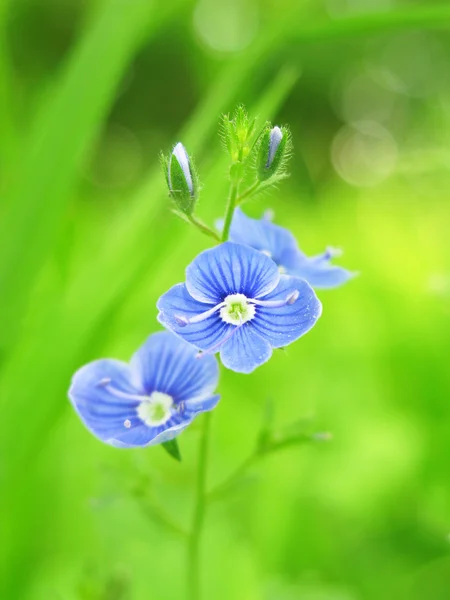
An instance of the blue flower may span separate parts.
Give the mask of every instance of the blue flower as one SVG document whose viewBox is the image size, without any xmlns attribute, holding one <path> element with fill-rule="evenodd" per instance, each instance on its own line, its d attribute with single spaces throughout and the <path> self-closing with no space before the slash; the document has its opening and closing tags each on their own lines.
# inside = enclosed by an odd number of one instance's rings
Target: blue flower
<svg viewBox="0 0 450 600">
<path fill-rule="evenodd" d="M 230 239 L 235 242 L 250 246 L 270 256 L 278 265 L 280 272 L 305 279 L 315 288 L 334 288 L 351 279 L 355 274 L 341 267 L 331 264 L 331 259 L 339 255 L 339 251 L 329 248 L 323 253 L 309 258 L 300 250 L 294 237 L 288 230 L 272 223 L 269 218 L 253 219 L 245 215 L 240 209 L 236 209 L 230 229 Z"/>
<path fill-rule="evenodd" d="M 129 364 L 113 359 L 97 360 L 82 367 L 74 375 L 69 392 L 69 398 L 86 427 L 100 440 L 113 446 L 123 448 L 143 447 L 171 440 L 187 427 L 198 413 L 214 409 L 220 397 L 213 395 L 218 381 L 218 363 L 212 355 L 201 361 L 196 359 L 197 350 L 167 331 L 152 334 L 131 359 Z"/>
<path fill-rule="evenodd" d="M 270 358 L 273 348 L 284 347 L 297 339 L 311 329 L 321 313 L 321 305 L 313 290 L 304 280 L 280 274 L 277 265 L 268 257 L 250 247 L 231 242 L 227 242 L 202 253 L 186 268 L 186 282 L 174 286 L 158 300 L 157 306 L 160 311 L 158 318 L 162 324 L 204 352 L 201 356 L 219 351 L 223 364 L 228 368 L 238 372 L 249 373 Z"/>
</svg>

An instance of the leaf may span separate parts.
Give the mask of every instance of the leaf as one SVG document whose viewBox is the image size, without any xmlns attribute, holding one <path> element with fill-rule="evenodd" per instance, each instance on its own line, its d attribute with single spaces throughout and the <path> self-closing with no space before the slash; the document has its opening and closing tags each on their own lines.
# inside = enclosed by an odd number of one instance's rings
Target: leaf
<svg viewBox="0 0 450 600">
<path fill-rule="evenodd" d="M 165 451 L 171 456 L 175 459 L 180 462 L 182 460 L 180 451 L 176 437 L 172 440 L 168 441 L 161 444 Z"/>
<path fill-rule="evenodd" d="M 7 202 L 8 210 L 2 220 L 2 258 L 0 267 L 2 338 L 1 343 L 4 348 L 14 340 L 20 331 L 19 325 L 31 288 L 55 241 L 71 198 L 71 193 L 79 175 L 79 167 L 108 113 L 123 75 L 143 41 L 143 33 L 156 12 L 152 4 L 136 3 L 133 10 L 126 10 L 123 1 L 109 0 L 85 29 L 81 37 L 71 50 L 51 93 L 36 114 L 23 150 L 22 167 Z"/>
</svg>

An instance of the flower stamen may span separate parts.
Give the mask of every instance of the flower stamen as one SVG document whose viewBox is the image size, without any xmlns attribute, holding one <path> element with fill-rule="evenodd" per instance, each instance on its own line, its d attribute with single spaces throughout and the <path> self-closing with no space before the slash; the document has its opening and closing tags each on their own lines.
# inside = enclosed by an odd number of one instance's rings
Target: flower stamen
<svg viewBox="0 0 450 600">
<path fill-rule="evenodd" d="M 231 294 L 226 297 L 220 310 L 220 316 L 224 322 L 230 324 L 238 326 L 254 318 L 255 312 L 255 308 L 252 300 L 248 298 L 243 294 L 237 293 L 239 294 Z"/>
<path fill-rule="evenodd" d="M 287 305 L 291 305 L 295 303 L 299 296 L 299 290 L 294 290 L 287 295 L 285 299 L 281 300 L 266 300 L 268 301 L 260 300 L 251 300 L 255 305 L 264 307 L 273 308 L 279 308 Z"/>
<path fill-rule="evenodd" d="M 153 427 L 161 425 L 167 422 L 172 415 L 172 410 L 174 406 L 173 398 L 169 395 L 162 392 L 155 391 L 137 406 L 137 416 L 148 426 Z"/>
<path fill-rule="evenodd" d="M 182 327 L 186 326 L 186 325 L 199 323 L 207 319 L 224 306 L 225 304 L 223 301 L 212 308 L 204 312 L 189 318 L 183 315 L 174 315 L 174 318 L 177 324 Z"/>
<path fill-rule="evenodd" d="M 212 308 L 202 313 L 190 318 L 183 315 L 175 315 L 174 317 L 178 325 L 182 327 L 192 324 L 199 323 L 207 319 L 220 310 L 220 316 L 223 322 L 238 327 L 253 319 L 256 313 L 256 306 L 271 308 L 280 308 L 287 305 L 291 305 L 297 301 L 299 294 L 299 290 L 294 290 L 281 300 L 267 300 L 267 301 L 248 298 L 243 294 L 231 294 L 226 297 L 224 301 L 218 304 Z M 233 331 L 214 347 L 215 350 L 231 337 Z"/>
</svg>

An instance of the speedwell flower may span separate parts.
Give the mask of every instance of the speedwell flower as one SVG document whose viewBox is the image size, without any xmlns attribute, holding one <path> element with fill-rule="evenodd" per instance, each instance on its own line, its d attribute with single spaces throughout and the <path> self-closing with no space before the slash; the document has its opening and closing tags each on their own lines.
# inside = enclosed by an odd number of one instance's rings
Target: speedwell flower
<svg viewBox="0 0 450 600">
<path fill-rule="evenodd" d="M 96 360 L 80 368 L 74 375 L 69 393 L 70 400 L 86 427 L 100 440 L 116 447 L 127 448 L 148 446 L 171 440 L 187 427 L 197 414 L 215 407 L 219 399 L 214 393 L 218 380 L 218 363 L 212 355 L 201 361 L 196 360 L 197 349 L 165 330 L 151 335 L 131 359 L 129 364 L 113 359 Z"/>
<path fill-rule="evenodd" d="M 235 242 L 250 246 L 271 257 L 276 263 L 281 273 L 299 277 L 307 280 L 311 286 L 318 288 L 334 288 L 344 283 L 355 275 L 342 267 L 331 264 L 331 259 L 339 255 L 340 251 L 330 248 L 318 256 L 307 257 L 299 248 L 295 239 L 290 231 L 272 223 L 269 218 L 253 219 L 247 216 L 238 208 L 235 212 L 230 231 L 230 239 Z"/>
<path fill-rule="evenodd" d="M 248 373 L 269 359 L 273 348 L 284 347 L 297 339 L 311 329 L 321 313 L 321 305 L 314 292 L 307 282 L 298 278 L 281 275 L 274 261 L 257 250 L 240 244 L 226 242 L 216 247 L 203 252 L 186 268 L 186 282 L 174 286 L 160 298 L 157 304 L 160 322 L 190 343 L 204 351 L 202 356 L 219 351 L 223 364 L 234 371 Z"/>
</svg>

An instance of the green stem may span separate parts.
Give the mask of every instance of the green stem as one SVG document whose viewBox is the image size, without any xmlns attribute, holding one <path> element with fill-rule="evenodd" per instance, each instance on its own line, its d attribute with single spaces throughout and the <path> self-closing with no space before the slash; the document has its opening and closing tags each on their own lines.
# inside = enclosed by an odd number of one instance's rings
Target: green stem
<svg viewBox="0 0 450 600">
<path fill-rule="evenodd" d="M 204 416 L 199 452 L 197 480 L 195 505 L 193 522 L 188 545 L 188 598 L 191 600 L 200 600 L 201 596 L 200 575 L 200 544 L 205 514 L 206 500 L 206 478 L 208 462 L 208 454 L 210 425 L 212 413 L 207 412 Z"/>
<path fill-rule="evenodd" d="M 249 197 L 257 190 L 260 185 L 260 181 L 257 181 L 245 191 L 238 197 L 236 199 L 236 203 L 235 201 L 236 206 L 240 204 L 243 200 L 248 198 Z"/>
<path fill-rule="evenodd" d="M 199 229 L 202 233 L 213 239 L 218 242 L 220 242 L 221 238 L 216 232 L 211 229 L 200 220 L 193 215 L 188 216 L 189 222 Z"/>
<path fill-rule="evenodd" d="M 208 461 L 209 438 L 211 417 L 213 413 L 205 412 L 199 450 L 197 481 L 195 497 L 195 504 L 192 528 L 189 536 L 188 551 L 188 598 L 191 600 L 201 600 L 200 572 L 200 546 L 205 514 L 207 496 L 206 491 L 206 480 Z M 229 232 L 238 194 L 238 184 L 232 184 L 231 187 L 226 211 L 224 228 L 221 241 L 225 242 L 228 238 Z"/>
<path fill-rule="evenodd" d="M 165 512 L 165 510 L 154 502 L 150 502 L 149 504 L 143 504 L 142 509 L 144 513 L 148 517 L 178 536 L 183 537 L 187 537 L 188 533 L 183 528 L 173 521 L 171 517 Z"/>
<path fill-rule="evenodd" d="M 262 447 L 256 448 L 225 480 L 210 491 L 207 495 L 207 502 L 213 502 L 220 498 L 225 493 L 237 482 L 238 482 L 251 466 L 268 455 L 276 452 L 288 447 L 293 446 L 300 445 L 314 441 L 328 441 L 331 437 L 329 433 L 325 432 L 311 434 L 303 434 L 294 435 L 270 442 Z"/>
<path fill-rule="evenodd" d="M 232 184 L 231 187 L 225 214 L 224 225 L 222 236 L 222 242 L 228 241 L 229 233 L 238 195 L 238 184 Z"/>
<path fill-rule="evenodd" d="M 237 467 L 235 471 L 220 484 L 214 488 L 209 492 L 207 496 L 208 502 L 213 502 L 216 500 L 231 488 L 245 473 L 261 456 L 259 453 L 255 452 L 250 455 Z"/>
</svg>

